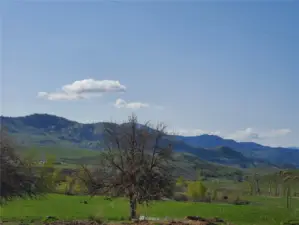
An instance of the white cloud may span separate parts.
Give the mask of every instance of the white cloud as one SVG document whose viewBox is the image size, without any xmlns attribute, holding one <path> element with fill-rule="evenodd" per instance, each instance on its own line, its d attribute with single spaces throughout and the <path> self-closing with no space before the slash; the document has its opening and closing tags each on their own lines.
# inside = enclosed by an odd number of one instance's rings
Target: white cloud
<svg viewBox="0 0 299 225">
<path fill-rule="evenodd" d="M 125 92 L 127 88 L 118 81 L 112 80 L 101 80 L 87 79 L 83 79 L 85 80 L 81 80 L 73 82 L 73 83 L 62 86 L 61 91 L 55 92 L 39 92 L 38 95 L 39 98 L 43 98 L 49 100 L 55 101 L 56 100 L 73 100 L 84 99 L 97 96 L 101 96 L 102 93 L 108 93 Z"/>
<path fill-rule="evenodd" d="M 151 105 L 151 107 L 153 107 L 158 110 L 163 110 L 166 109 L 162 106 L 158 105 Z"/>
<path fill-rule="evenodd" d="M 114 105 L 117 108 L 124 108 L 133 109 L 148 108 L 150 105 L 146 103 L 138 102 L 126 102 L 125 100 L 121 99 L 117 99 Z"/>
<path fill-rule="evenodd" d="M 39 92 L 38 95 L 39 99 L 40 98 L 46 99 L 51 101 L 62 100 L 74 100 L 83 99 L 84 97 L 80 95 L 76 94 L 65 93 L 61 92 L 56 92 L 51 93 L 43 92 Z"/>
<path fill-rule="evenodd" d="M 199 129 L 178 129 L 180 130 L 175 131 L 177 130 L 171 131 L 171 132 L 177 135 L 186 136 L 197 136 L 205 134 L 214 135 L 220 136 L 220 132 L 218 131 L 206 131 Z"/>
<path fill-rule="evenodd" d="M 200 129 L 182 129 L 174 130 L 168 129 L 169 132 L 175 134 L 175 135 L 188 136 L 199 136 L 204 134 L 215 135 L 216 135 L 223 138 L 236 140 L 237 141 L 255 141 L 260 142 L 266 140 L 271 140 L 288 135 L 291 131 L 290 129 L 276 129 L 265 131 L 259 131 L 255 129 L 251 128 L 247 128 L 245 129 L 236 131 L 231 134 L 228 135 L 223 133 L 219 131 L 208 131 Z"/>
<path fill-rule="evenodd" d="M 67 93 L 75 93 L 79 94 L 84 93 L 97 93 L 118 92 L 125 92 L 127 88 L 118 81 L 112 80 L 101 80 L 85 79 L 80 81 L 76 81 L 71 84 L 65 85 L 62 88 L 62 90 Z"/>
<path fill-rule="evenodd" d="M 272 138 L 284 136 L 289 135 L 287 134 L 291 133 L 291 130 L 289 129 L 279 129 L 275 130 L 271 130 L 268 134 L 265 134 L 265 137 Z"/>
<path fill-rule="evenodd" d="M 235 132 L 227 136 L 231 139 L 244 141 L 260 139 L 260 135 L 258 133 L 254 132 L 252 128 L 247 128 L 243 130 L 241 130 L 235 131 Z"/>
<path fill-rule="evenodd" d="M 245 128 L 247 129 L 237 131 L 227 136 L 229 137 L 226 138 L 229 138 L 240 141 L 253 141 L 257 140 L 266 139 L 277 138 L 285 136 L 291 132 L 291 130 L 289 129 L 278 129 L 260 132 L 255 130 L 252 128 Z"/>
</svg>

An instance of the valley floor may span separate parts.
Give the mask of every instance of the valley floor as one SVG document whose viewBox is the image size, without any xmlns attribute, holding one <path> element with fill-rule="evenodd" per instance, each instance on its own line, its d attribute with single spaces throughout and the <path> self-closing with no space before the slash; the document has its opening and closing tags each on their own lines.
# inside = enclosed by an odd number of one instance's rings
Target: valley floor
<svg viewBox="0 0 299 225">
<path fill-rule="evenodd" d="M 201 216 L 206 218 L 219 217 L 236 225 L 278 225 L 287 220 L 299 218 L 299 199 L 292 199 L 292 209 L 286 209 L 285 199 L 281 198 L 253 197 L 249 197 L 252 204 L 239 206 L 230 204 L 202 203 L 163 201 L 156 202 L 148 207 L 139 207 L 137 212 L 141 215 L 145 215 L 153 217 L 165 218 L 165 217 L 177 219 L 187 216 Z M 126 220 L 129 214 L 129 205 L 127 199 L 115 199 L 111 201 L 106 200 L 102 197 L 96 197 L 91 199 L 85 196 L 68 196 L 55 194 L 51 194 L 41 199 L 35 200 L 17 200 L 1 207 L 1 219 L 3 222 L 24 221 L 28 222 L 41 221 L 50 216 L 65 220 L 82 219 L 87 219 L 93 217 L 113 221 Z M 81 203 L 87 200 L 87 204 Z"/>
</svg>

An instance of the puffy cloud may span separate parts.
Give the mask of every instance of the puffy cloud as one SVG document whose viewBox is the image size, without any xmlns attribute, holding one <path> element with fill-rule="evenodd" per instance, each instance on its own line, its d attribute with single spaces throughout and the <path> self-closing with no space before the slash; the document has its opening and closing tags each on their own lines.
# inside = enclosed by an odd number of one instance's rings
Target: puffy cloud
<svg viewBox="0 0 299 225">
<path fill-rule="evenodd" d="M 61 89 L 61 91 L 55 92 L 39 92 L 38 95 L 39 98 L 43 98 L 49 100 L 55 101 L 56 100 L 72 100 L 85 99 L 91 97 L 99 96 L 103 93 L 106 93 L 125 92 L 127 88 L 118 81 L 112 80 L 99 80 L 89 79 L 85 79 L 83 80 L 76 81 L 70 84 L 64 85 Z"/>
<path fill-rule="evenodd" d="M 71 84 L 65 85 L 62 88 L 62 90 L 67 93 L 75 93 L 79 94 L 84 93 L 97 93 L 118 92 L 125 92 L 127 88 L 118 81 L 112 80 L 101 80 L 85 79 L 80 81 L 76 81 Z"/>
<path fill-rule="evenodd" d="M 237 131 L 228 136 L 228 138 L 241 141 L 251 141 L 263 139 L 268 139 L 281 137 L 285 136 L 291 132 L 291 130 L 289 129 L 277 129 L 261 132 L 259 132 L 255 130 L 252 128 L 245 128 L 247 129 Z"/>
<path fill-rule="evenodd" d="M 124 108 L 133 109 L 148 108 L 150 105 L 146 103 L 138 102 L 128 102 L 122 99 L 117 99 L 114 105 L 117 108 Z"/>
</svg>

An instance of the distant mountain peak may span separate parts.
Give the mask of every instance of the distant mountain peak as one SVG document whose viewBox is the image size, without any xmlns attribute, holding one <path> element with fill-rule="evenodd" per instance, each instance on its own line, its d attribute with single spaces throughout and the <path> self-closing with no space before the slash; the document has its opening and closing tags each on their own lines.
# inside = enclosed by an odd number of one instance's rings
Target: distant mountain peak
<svg viewBox="0 0 299 225">
<path fill-rule="evenodd" d="M 213 139 L 211 138 L 216 139 L 224 139 L 221 137 L 216 135 L 210 134 L 204 134 L 196 136 L 199 137 L 206 138 L 210 138 Z"/>
</svg>

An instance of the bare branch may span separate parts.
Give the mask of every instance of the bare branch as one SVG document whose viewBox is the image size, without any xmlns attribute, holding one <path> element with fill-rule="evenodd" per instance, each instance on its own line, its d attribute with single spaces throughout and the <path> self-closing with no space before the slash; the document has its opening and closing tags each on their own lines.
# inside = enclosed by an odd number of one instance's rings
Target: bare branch
<svg viewBox="0 0 299 225">
<path fill-rule="evenodd" d="M 138 124 L 137 116 L 133 114 L 126 123 L 110 128 L 105 128 L 104 142 L 108 148 L 102 153 L 101 162 L 98 169 L 93 172 L 86 172 L 86 176 L 93 189 L 98 188 L 100 193 L 108 193 L 112 196 L 121 195 L 129 197 L 131 206 L 136 209 L 136 202 L 146 202 L 166 196 L 172 193 L 174 180 L 172 176 L 171 168 L 168 164 L 168 160 L 172 157 L 171 145 L 167 145 L 167 139 L 164 139 L 166 126 L 160 122 L 154 129 L 148 121 L 143 125 Z"/>
</svg>

